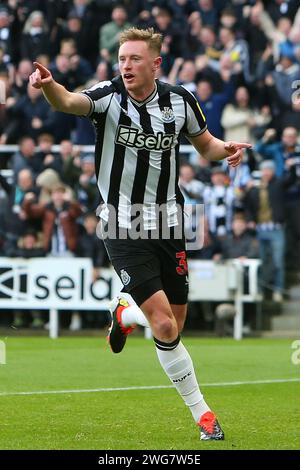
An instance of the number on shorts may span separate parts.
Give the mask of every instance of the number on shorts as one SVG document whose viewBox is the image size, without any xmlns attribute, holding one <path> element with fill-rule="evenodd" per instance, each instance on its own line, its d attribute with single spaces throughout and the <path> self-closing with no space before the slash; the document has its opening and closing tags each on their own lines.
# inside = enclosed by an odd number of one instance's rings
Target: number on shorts
<svg viewBox="0 0 300 470">
<path fill-rule="evenodd" d="M 187 272 L 188 268 L 186 258 L 186 251 L 176 252 L 176 258 L 180 260 L 178 262 L 179 266 L 175 268 L 177 269 L 176 270 L 179 275 L 185 275 Z"/>
</svg>

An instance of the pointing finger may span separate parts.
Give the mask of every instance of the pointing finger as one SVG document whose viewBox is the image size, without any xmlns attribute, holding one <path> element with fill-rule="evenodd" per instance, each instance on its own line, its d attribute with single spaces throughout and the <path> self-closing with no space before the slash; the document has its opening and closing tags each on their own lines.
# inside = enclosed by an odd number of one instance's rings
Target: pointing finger
<svg viewBox="0 0 300 470">
<path fill-rule="evenodd" d="M 234 149 L 251 148 L 252 146 L 252 144 L 246 143 L 233 142 L 229 142 L 225 144 L 225 149 Z"/>
<path fill-rule="evenodd" d="M 33 62 L 33 64 L 36 68 L 38 70 L 41 72 L 48 73 L 48 69 L 41 64 L 37 62 Z"/>
</svg>

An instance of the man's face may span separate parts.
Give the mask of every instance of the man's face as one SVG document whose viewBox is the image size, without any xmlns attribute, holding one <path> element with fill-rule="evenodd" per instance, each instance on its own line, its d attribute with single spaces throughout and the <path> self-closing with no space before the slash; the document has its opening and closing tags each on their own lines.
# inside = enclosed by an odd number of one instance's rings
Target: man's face
<svg viewBox="0 0 300 470">
<path fill-rule="evenodd" d="M 127 19 L 127 15 L 126 11 L 123 8 L 115 7 L 112 13 L 112 19 L 117 25 L 121 26 L 125 23 Z"/>
<path fill-rule="evenodd" d="M 154 80 L 156 70 L 159 68 L 161 62 L 161 58 L 156 56 L 154 52 L 148 48 L 147 42 L 138 40 L 136 41 L 128 41 L 121 45 L 119 51 L 119 69 L 123 79 L 125 87 L 129 93 L 138 93 L 142 90 L 150 87 Z"/>
<path fill-rule="evenodd" d="M 155 18 L 156 23 L 160 30 L 165 31 L 168 27 L 171 22 L 172 19 L 170 15 L 167 11 L 160 11 Z"/>
<path fill-rule="evenodd" d="M 82 162 L 81 169 L 82 167 L 82 171 L 85 175 L 92 176 L 93 176 L 95 172 L 95 166 L 94 162 L 86 161 L 87 162 Z"/>
<path fill-rule="evenodd" d="M 225 28 L 221 28 L 219 35 L 221 43 L 225 46 L 233 39 L 233 35 L 232 34 L 229 30 Z"/>
<path fill-rule="evenodd" d="M 196 70 L 194 63 L 192 61 L 188 61 L 183 64 L 183 65 L 179 75 L 180 79 L 184 82 L 192 82 L 195 80 Z"/>
<path fill-rule="evenodd" d="M 265 168 L 261 170 L 261 179 L 266 183 L 270 182 L 274 176 L 275 173 L 273 169 L 269 168 Z"/>
<path fill-rule="evenodd" d="M 24 59 L 19 64 L 18 69 L 18 73 L 22 80 L 27 81 L 29 77 L 29 76 L 32 72 L 32 65 L 31 61 Z"/>
<path fill-rule="evenodd" d="M 225 185 L 225 175 L 222 173 L 214 173 L 216 174 L 212 174 L 211 179 L 213 185 L 216 186 L 221 186 Z"/>
<path fill-rule="evenodd" d="M 206 46 L 211 46 L 211 47 L 215 44 L 216 40 L 216 38 L 214 32 L 209 29 L 204 27 L 201 31 L 200 34 L 200 38 L 202 43 Z"/>
<path fill-rule="evenodd" d="M 246 230 L 247 226 L 245 221 L 241 219 L 235 219 L 232 224 L 232 230 L 235 236 L 241 236 Z"/>
<path fill-rule="evenodd" d="M 30 171 L 26 169 L 19 171 L 18 180 L 18 185 L 22 191 L 27 191 L 31 189 L 33 185 L 33 181 L 32 176 Z"/>
<path fill-rule="evenodd" d="M 236 100 L 239 105 L 244 106 L 248 105 L 249 99 L 249 95 L 247 89 L 244 87 L 240 87 L 236 90 L 236 94 L 235 96 Z"/>
<path fill-rule="evenodd" d="M 69 140 L 65 140 L 61 142 L 60 147 L 60 152 L 63 157 L 66 156 L 70 156 L 72 153 L 73 148 L 72 144 Z"/>
<path fill-rule="evenodd" d="M 35 146 L 34 141 L 30 138 L 28 139 L 24 139 L 20 146 L 20 149 L 22 153 L 25 157 L 30 157 L 34 155 L 35 150 Z"/>
<path fill-rule="evenodd" d="M 192 181 L 194 177 L 194 173 L 193 169 L 189 166 L 187 165 L 183 165 L 180 169 L 180 178 L 182 181 L 183 182 L 188 182 Z"/>
<path fill-rule="evenodd" d="M 204 101 L 208 100 L 212 94 L 212 90 L 211 86 L 208 82 L 204 81 L 203 82 L 199 82 L 197 86 L 197 92 L 201 100 Z"/>
<path fill-rule="evenodd" d="M 295 128 L 289 127 L 283 130 L 282 140 L 285 145 L 289 147 L 296 145 L 297 141 L 297 131 Z"/>
<path fill-rule="evenodd" d="M 50 153 L 52 148 L 53 142 L 51 140 L 43 139 L 41 141 L 40 139 L 39 145 L 40 151 L 44 152 L 45 153 Z"/>
<path fill-rule="evenodd" d="M 28 234 L 24 237 L 23 244 L 25 249 L 31 249 L 35 248 L 36 240 L 35 236 L 30 234 Z"/>
<path fill-rule="evenodd" d="M 98 222 L 96 218 L 92 216 L 90 217 L 86 217 L 86 219 L 84 221 L 84 226 L 88 234 L 93 234 L 96 232 L 97 222 Z"/>
</svg>

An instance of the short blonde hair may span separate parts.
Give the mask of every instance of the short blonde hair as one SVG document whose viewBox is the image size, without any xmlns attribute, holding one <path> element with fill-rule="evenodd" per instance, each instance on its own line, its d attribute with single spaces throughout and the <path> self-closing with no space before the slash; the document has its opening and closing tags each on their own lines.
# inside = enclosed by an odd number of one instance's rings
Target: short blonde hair
<svg viewBox="0 0 300 470">
<path fill-rule="evenodd" d="M 120 46 L 128 41 L 145 41 L 148 45 L 149 49 L 153 51 L 158 55 L 160 55 L 162 44 L 163 39 L 161 33 L 155 33 L 154 28 L 140 29 L 133 27 L 123 31 L 120 35 L 119 44 Z"/>
</svg>

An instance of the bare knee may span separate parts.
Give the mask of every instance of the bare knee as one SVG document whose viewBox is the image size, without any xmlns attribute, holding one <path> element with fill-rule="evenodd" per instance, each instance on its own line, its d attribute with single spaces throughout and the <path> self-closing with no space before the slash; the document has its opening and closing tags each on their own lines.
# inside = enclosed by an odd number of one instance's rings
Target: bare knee
<svg viewBox="0 0 300 470">
<path fill-rule="evenodd" d="M 150 324 L 152 332 L 154 337 L 161 341 L 166 342 L 171 342 L 175 341 L 178 336 L 178 328 L 177 324 L 176 319 L 165 294 L 163 291 L 159 291 L 154 294 L 141 305 L 141 308 L 146 316 Z"/>
<path fill-rule="evenodd" d="M 175 318 L 173 318 L 163 314 L 156 315 L 152 320 L 151 324 L 153 335 L 158 339 L 162 341 L 170 342 L 175 340 L 178 336 L 178 329 L 177 324 Z"/>
</svg>

